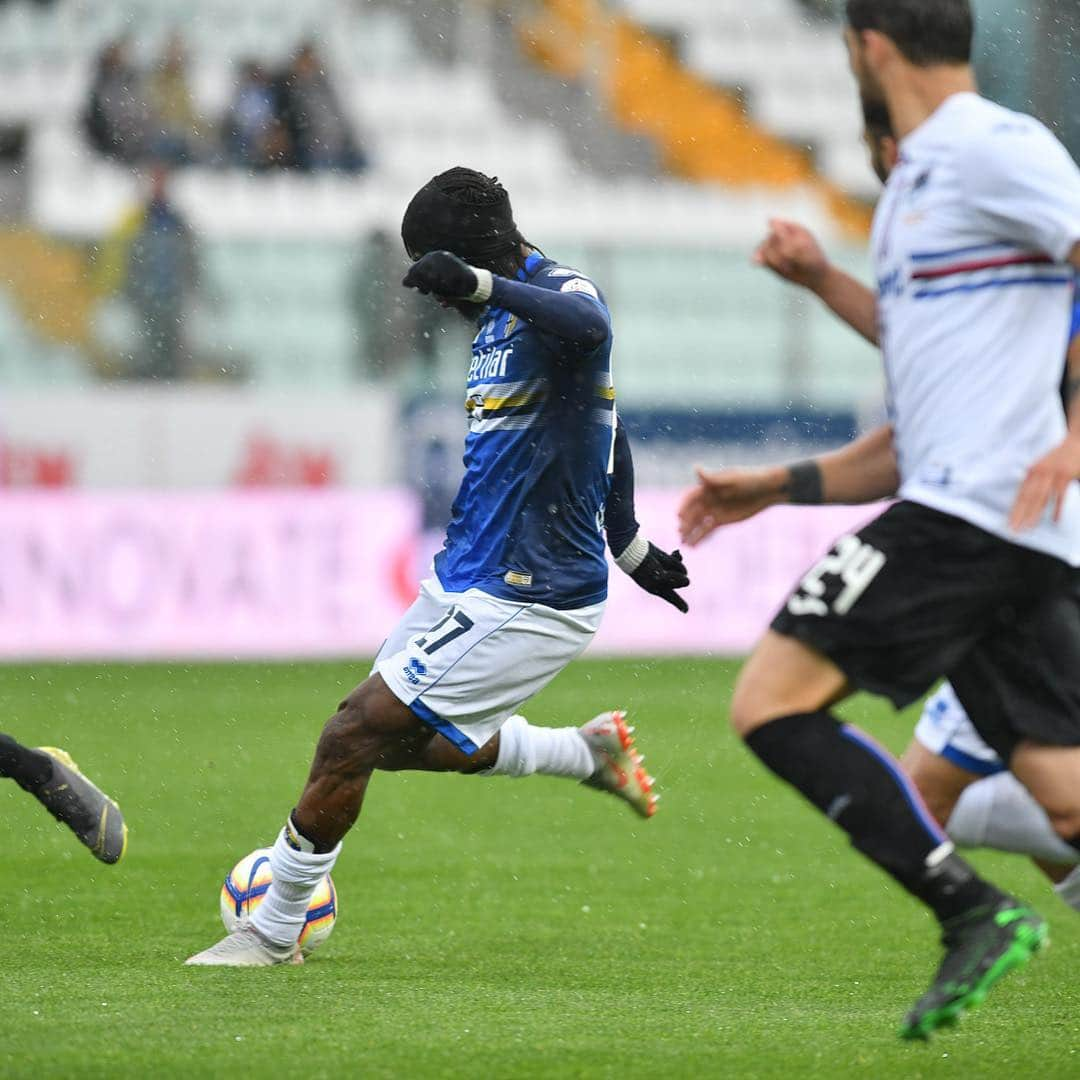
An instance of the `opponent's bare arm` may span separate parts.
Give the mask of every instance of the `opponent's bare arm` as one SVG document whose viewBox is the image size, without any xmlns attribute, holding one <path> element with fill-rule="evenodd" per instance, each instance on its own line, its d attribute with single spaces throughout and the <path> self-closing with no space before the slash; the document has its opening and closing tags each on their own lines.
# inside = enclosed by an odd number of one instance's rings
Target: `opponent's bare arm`
<svg viewBox="0 0 1080 1080">
<path fill-rule="evenodd" d="M 877 345 L 879 341 L 876 295 L 870 288 L 830 262 L 814 235 L 802 225 L 779 219 L 772 219 L 767 237 L 754 254 L 754 261 L 786 280 L 807 289 L 815 294 L 841 319 L 872 344 Z"/>
<path fill-rule="evenodd" d="M 1065 495 L 1071 483 L 1080 478 L 1080 335 L 1073 340 L 1068 355 L 1067 365 L 1066 398 L 1068 417 L 1068 431 L 1065 440 L 1032 466 L 1020 488 L 1010 518 L 1010 527 L 1017 531 L 1023 531 L 1036 525 L 1049 505 L 1053 504 L 1055 521 L 1060 520 Z M 1080 262 L 1080 245 L 1072 251 L 1071 261 Z"/>
<path fill-rule="evenodd" d="M 711 471 L 698 470 L 699 484 L 685 496 L 679 511 L 680 529 L 683 541 L 695 547 L 718 528 L 745 520 L 772 506 L 785 503 L 802 504 L 828 503 L 853 504 L 871 502 L 895 495 L 900 481 L 891 426 L 883 426 L 839 449 L 795 465 Z"/>
</svg>

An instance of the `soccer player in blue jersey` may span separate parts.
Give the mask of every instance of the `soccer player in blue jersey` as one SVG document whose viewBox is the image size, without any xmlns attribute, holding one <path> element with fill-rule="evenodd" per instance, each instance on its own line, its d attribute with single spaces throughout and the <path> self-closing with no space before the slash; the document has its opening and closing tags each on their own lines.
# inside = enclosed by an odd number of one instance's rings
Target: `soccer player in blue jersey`
<svg viewBox="0 0 1080 1080">
<path fill-rule="evenodd" d="M 654 812 L 656 798 L 622 713 L 605 712 L 580 727 L 549 729 L 532 726 L 516 711 L 587 647 L 600 622 L 607 590 L 604 528 L 616 563 L 642 587 L 685 611 L 678 589 L 690 584 L 680 555 L 663 552 L 640 536 L 634 516 L 632 466 L 625 434 L 617 418 L 611 370 L 612 327 L 604 297 L 589 278 L 542 255 L 524 240 L 513 219 L 509 197 L 496 179 L 458 167 L 434 178 L 419 191 L 406 210 L 401 233 L 412 264 L 403 283 L 456 308 L 479 325 L 467 378 L 465 475 L 433 574 L 379 653 L 373 674 L 347 697 L 322 731 L 306 787 L 272 849 L 273 884 L 251 921 L 187 963 L 214 966 L 260 966 L 300 962 L 297 942 L 311 894 L 338 858 L 342 839 L 357 818 L 372 771 L 409 769 L 515 776 L 539 773 L 569 777 L 619 796 L 646 818 Z"/>
</svg>

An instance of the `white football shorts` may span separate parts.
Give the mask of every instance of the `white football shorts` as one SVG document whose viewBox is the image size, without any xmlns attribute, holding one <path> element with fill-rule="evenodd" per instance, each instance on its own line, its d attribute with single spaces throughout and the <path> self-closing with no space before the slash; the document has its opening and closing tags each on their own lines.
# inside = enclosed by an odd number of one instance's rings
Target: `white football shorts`
<svg viewBox="0 0 1080 1080">
<path fill-rule="evenodd" d="M 945 682 L 927 701 L 915 730 L 915 737 L 927 750 L 970 772 L 986 776 L 1006 771 L 1006 767 L 996 752 L 980 736 L 963 707 L 949 682 Z"/>
<path fill-rule="evenodd" d="M 514 603 L 472 588 L 464 593 L 447 593 L 433 577 L 421 583 L 419 594 L 380 650 L 374 667 L 394 694 L 419 717 L 466 753 L 473 753 L 491 739 L 502 724 L 584 650 L 598 629 L 605 605 L 601 603 L 575 610 L 557 610 L 543 605 Z"/>
</svg>

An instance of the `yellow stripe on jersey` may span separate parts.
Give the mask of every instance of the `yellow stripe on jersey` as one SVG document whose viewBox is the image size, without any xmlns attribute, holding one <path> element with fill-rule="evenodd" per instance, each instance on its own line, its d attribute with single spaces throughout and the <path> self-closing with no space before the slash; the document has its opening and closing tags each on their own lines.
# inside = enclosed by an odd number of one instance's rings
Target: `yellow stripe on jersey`
<svg viewBox="0 0 1080 1080">
<path fill-rule="evenodd" d="M 501 398 L 484 398 L 484 409 L 493 411 L 508 408 L 514 408 L 541 403 L 547 399 L 547 390 L 537 392 L 528 392 Z"/>
</svg>

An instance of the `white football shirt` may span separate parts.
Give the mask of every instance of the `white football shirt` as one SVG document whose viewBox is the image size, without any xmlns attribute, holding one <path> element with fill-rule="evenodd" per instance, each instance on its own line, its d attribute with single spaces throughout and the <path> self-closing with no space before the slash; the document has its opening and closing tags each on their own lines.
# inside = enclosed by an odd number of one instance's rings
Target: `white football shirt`
<svg viewBox="0 0 1080 1080">
<path fill-rule="evenodd" d="M 961 518 L 992 533 L 1080 565 L 1080 490 L 1073 484 L 1059 525 L 1049 512 L 1035 529 L 1017 534 L 1008 528 L 1009 511 L 1029 467 L 1064 438 L 1067 427 L 1059 393 L 1071 321 L 1075 275 L 1066 258 L 1080 239 L 1080 172 L 1060 142 L 1040 122 L 996 105 L 970 92 L 950 96 L 929 119 L 900 143 L 900 156 L 875 215 L 872 241 L 878 290 L 880 328 L 901 477 L 900 496 Z"/>
</svg>

